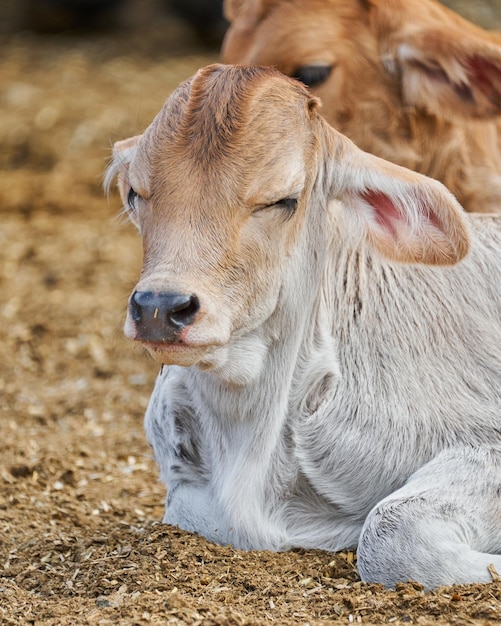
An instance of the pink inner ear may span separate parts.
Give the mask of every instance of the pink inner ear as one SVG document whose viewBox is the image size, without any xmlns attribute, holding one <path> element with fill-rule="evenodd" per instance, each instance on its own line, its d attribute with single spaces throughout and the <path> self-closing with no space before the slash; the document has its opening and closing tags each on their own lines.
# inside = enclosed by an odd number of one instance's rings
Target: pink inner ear
<svg viewBox="0 0 501 626">
<path fill-rule="evenodd" d="M 370 190 L 366 190 L 360 195 L 364 200 L 373 207 L 377 221 L 386 230 L 390 232 L 392 236 L 396 237 L 397 233 L 396 224 L 402 221 L 402 215 L 389 197 L 380 191 Z"/>
<path fill-rule="evenodd" d="M 475 56 L 468 58 L 466 64 L 469 71 L 472 75 L 476 85 L 493 103 L 498 104 L 501 99 L 501 86 L 501 67 L 490 61 L 482 57 Z"/>
</svg>

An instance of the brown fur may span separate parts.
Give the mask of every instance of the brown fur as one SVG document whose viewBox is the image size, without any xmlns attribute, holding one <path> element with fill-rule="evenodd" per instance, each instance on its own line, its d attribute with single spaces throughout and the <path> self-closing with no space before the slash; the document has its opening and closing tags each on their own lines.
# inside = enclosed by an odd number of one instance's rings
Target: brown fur
<svg viewBox="0 0 501 626">
<path fill-rule="evenodd" d="M 485 212 L 501 212 L 501 138 L 498 116 L 501 112 L 501 37 L 475 26 L 433 0 L 265 0 L 225 0 L 226 14 L 232 22 L 223 46 L 223 62 L 274 65 L 287 75 L 294 75 L 300 67 L 317 62 L 334 65 L 328 80 L 312 90 L 323 102 L 322 113 L 331 124 L 355 141 L 362 149 L 440 180 L 449 187 L 468 211 Z"/>
</svg>

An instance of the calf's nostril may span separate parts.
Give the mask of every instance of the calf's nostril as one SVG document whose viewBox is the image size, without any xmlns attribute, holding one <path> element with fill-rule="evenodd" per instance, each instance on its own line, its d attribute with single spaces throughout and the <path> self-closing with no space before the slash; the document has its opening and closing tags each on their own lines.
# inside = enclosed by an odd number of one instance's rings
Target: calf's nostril
<svg viewBox="0 0 501 626">
<path fill-rule="evenodd" d="M 195 295 L 190 295 L 184 302 L 180 302 L 174 306 L 172 308 L 167 314 L 171 324 L 180 328 L 187 325 L 191 324 L 200 308 L 199 298 Z"/>
<path fill-rule="evenodd" d="M 200 303 L 197 295 L 171 292 L 135 291 L 130 300 L 130 313 L 133 319 L 147 334 L 150 330 L 168 326 L 172 329 L 178 330 L 194 321 L 196 315 L 200 308 Z"/>
<path fill-rule="evenodd" d="M 142 306 L 140 300 L 140 292 L 135 291 L 131 297 L 129 307 L 131 316 L 135 322 L 140 322 L 142 315 Z"/>
</svg>

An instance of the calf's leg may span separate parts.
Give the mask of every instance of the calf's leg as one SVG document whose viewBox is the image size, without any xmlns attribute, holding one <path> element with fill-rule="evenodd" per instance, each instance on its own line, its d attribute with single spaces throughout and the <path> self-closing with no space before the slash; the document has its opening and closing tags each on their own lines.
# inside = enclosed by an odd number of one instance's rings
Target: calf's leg
<svg viewBox="0 0 501 626">
<path fill-rule="evenodd" d="M 459 583 L 488 582 L 492 580 L 490 565 L 501 574 L 501 448 L 449 448 L 413 474 L 404 486 L 377 504 L 368 515 L 360 537 L 358 551 L 358 565 L 362 580 L 370 582 L 380 582 L 391 588 L 398 582 L 416 580 L 428 588 Z"/>
</svg>

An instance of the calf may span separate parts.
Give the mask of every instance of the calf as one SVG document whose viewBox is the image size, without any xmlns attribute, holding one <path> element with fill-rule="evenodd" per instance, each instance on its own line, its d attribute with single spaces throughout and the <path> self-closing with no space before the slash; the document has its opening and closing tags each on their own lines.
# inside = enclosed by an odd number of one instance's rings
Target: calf
<svg viewBox="0 0 501 626">
<path fill-rule="evenodd" d="M 146 430 L 169 491 L 164 521 L 238 548 L 282 550 L 298 546 L 336 551 L 357 546 L 361 578 L 390 585 L 413 577 L 428 586 L 490 580 L 489 564 L 501 570 L 501 216 L 466 215 L 444 185 L 359 150 L 319 115 L 316 101 L 301 84 L 270 68 L 213 65 L 203 69 L 174 92 L 144 134 L 116 144 L 107 183 L 117 174 L 124 204 L 143 237 L 144 270 L 129 300 L 125 335 L 142 343 L 162 366 L 146 415 Z"/>
<path fill-rule="evenodd" d="M 288 75 L 298 77 L 322 99 L 322 113 L 330 123 L 357 143 L 362 149 L 440 180 L 454 193 L 466 210 L 476 212 L 501 212 L 501 123 L 497 117 L 501 112 L 501 37 L 477 27 L 433 0 L 254 0 L 225 0 L 226 15 L 231 22 L 222 50 L 224 62 L 273 65 Z"/>
</svg>

